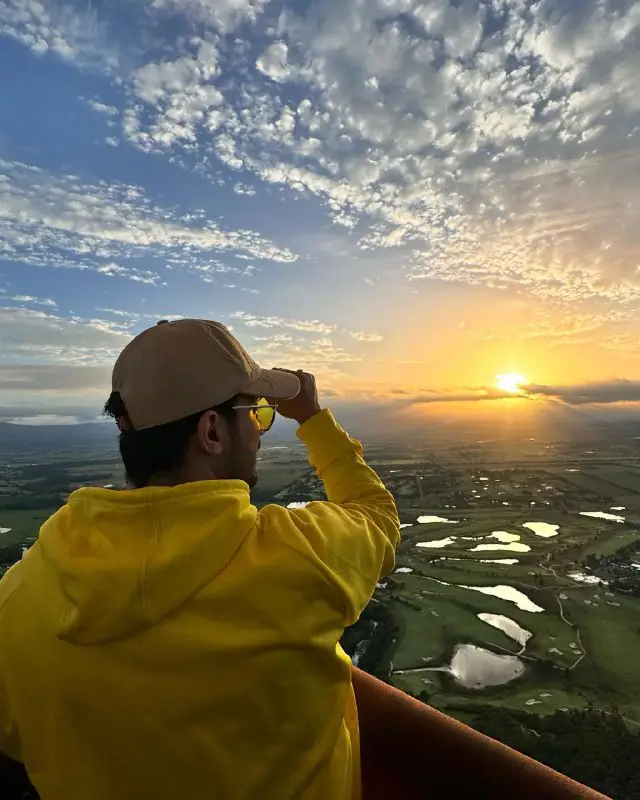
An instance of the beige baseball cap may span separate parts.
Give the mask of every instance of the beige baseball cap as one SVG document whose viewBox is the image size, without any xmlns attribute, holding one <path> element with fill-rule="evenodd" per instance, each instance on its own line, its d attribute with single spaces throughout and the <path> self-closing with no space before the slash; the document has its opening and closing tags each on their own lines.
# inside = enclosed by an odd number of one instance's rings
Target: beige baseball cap
<svg viewBox="0 0 640 800">
<path fill-rule="evenodd" d="M 300 390 L 300 382 L 295 374 L 276 370 L 261 369 L 227 328 L 218 322 L 195 319 L 182 319 L 170 322 L 163 320 L 136 336 L 122 351 L 115 364 L 112 376 L 112 391 L 120 393 L 132 426 L 138 431 L 175 421 L 222 403 L 240 394 L 273 399 L 287 399 L 296 396 Z"/>
</svg>

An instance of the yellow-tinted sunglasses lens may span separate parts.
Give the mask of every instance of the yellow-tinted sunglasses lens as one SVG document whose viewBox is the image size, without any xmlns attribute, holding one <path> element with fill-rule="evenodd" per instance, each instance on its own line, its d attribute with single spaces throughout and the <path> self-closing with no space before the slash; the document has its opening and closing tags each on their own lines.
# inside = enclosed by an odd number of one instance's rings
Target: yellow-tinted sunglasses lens
<svg viewBox="0 0 640 800">
<path fill-rule="evenodd" d="M 255 410 L 255 415 L 261 431 L 264 432 L 268 431 L 272 426 L 275 419 L 276 411 L 268 402 L 265 398 L 258 401 L 258 406 Z"/>
</svg>

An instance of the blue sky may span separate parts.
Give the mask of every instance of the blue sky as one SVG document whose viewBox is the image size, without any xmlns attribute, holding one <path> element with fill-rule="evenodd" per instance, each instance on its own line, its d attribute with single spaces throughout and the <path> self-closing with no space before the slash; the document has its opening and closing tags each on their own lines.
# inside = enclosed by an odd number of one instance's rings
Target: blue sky
<svg viewBox="0 0 640 800">
<path fill-rule="evenodd" d="M 412 396 L 459 402 L 485 396 L 500 371 L 519 370 L 544 396 L 567 400 L 572 386 L 597 386 L 596 397 L 612 384 L 614 400 L 640 400 L 637 367 L 640 156 L 640 2 L 629 0 L 377 0 L 281 2 L 274 0 L 114 0 L 102 3 L 5 0 L 0 13 L 0 420 L 68 421 L 93 417 L 108 391 L 109 366 L 131 335 L 165 316 L 203 316 L 223 320 L 263 363 L 315 370 L 328 396 L 386 403 Z"/>
</svg>

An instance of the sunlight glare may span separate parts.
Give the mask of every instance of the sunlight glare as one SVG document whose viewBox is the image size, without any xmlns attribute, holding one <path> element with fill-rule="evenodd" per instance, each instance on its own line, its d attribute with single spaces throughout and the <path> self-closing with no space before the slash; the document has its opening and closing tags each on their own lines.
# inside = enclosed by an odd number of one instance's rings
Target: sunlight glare
<svg viewBox="0 0 640 800">
<path fill-rule="evenodd" d="M 519 394 L 523 391 L 522 387 L 527 382 L 524 376 L 518 373 L 512 372 L 496 376 L 496 387 L 502 391 L 511 394 Z"/>
</svg>

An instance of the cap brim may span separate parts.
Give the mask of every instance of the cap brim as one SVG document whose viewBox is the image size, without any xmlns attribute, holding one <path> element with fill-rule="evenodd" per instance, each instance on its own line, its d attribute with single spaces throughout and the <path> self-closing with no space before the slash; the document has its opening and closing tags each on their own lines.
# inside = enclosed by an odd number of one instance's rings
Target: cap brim
<svg viewBox="0 0 640 800">
<path fill-rule="evenodd" d="M 259 378 L 254 381 L 247 389 L 247 394 L 263 397 L 276 400 L 281 400 L 293 398 L 300 392 L 301 385 L 298 376 L 292 373 L 285 371 L 262 369 Z"/>
</svg>

